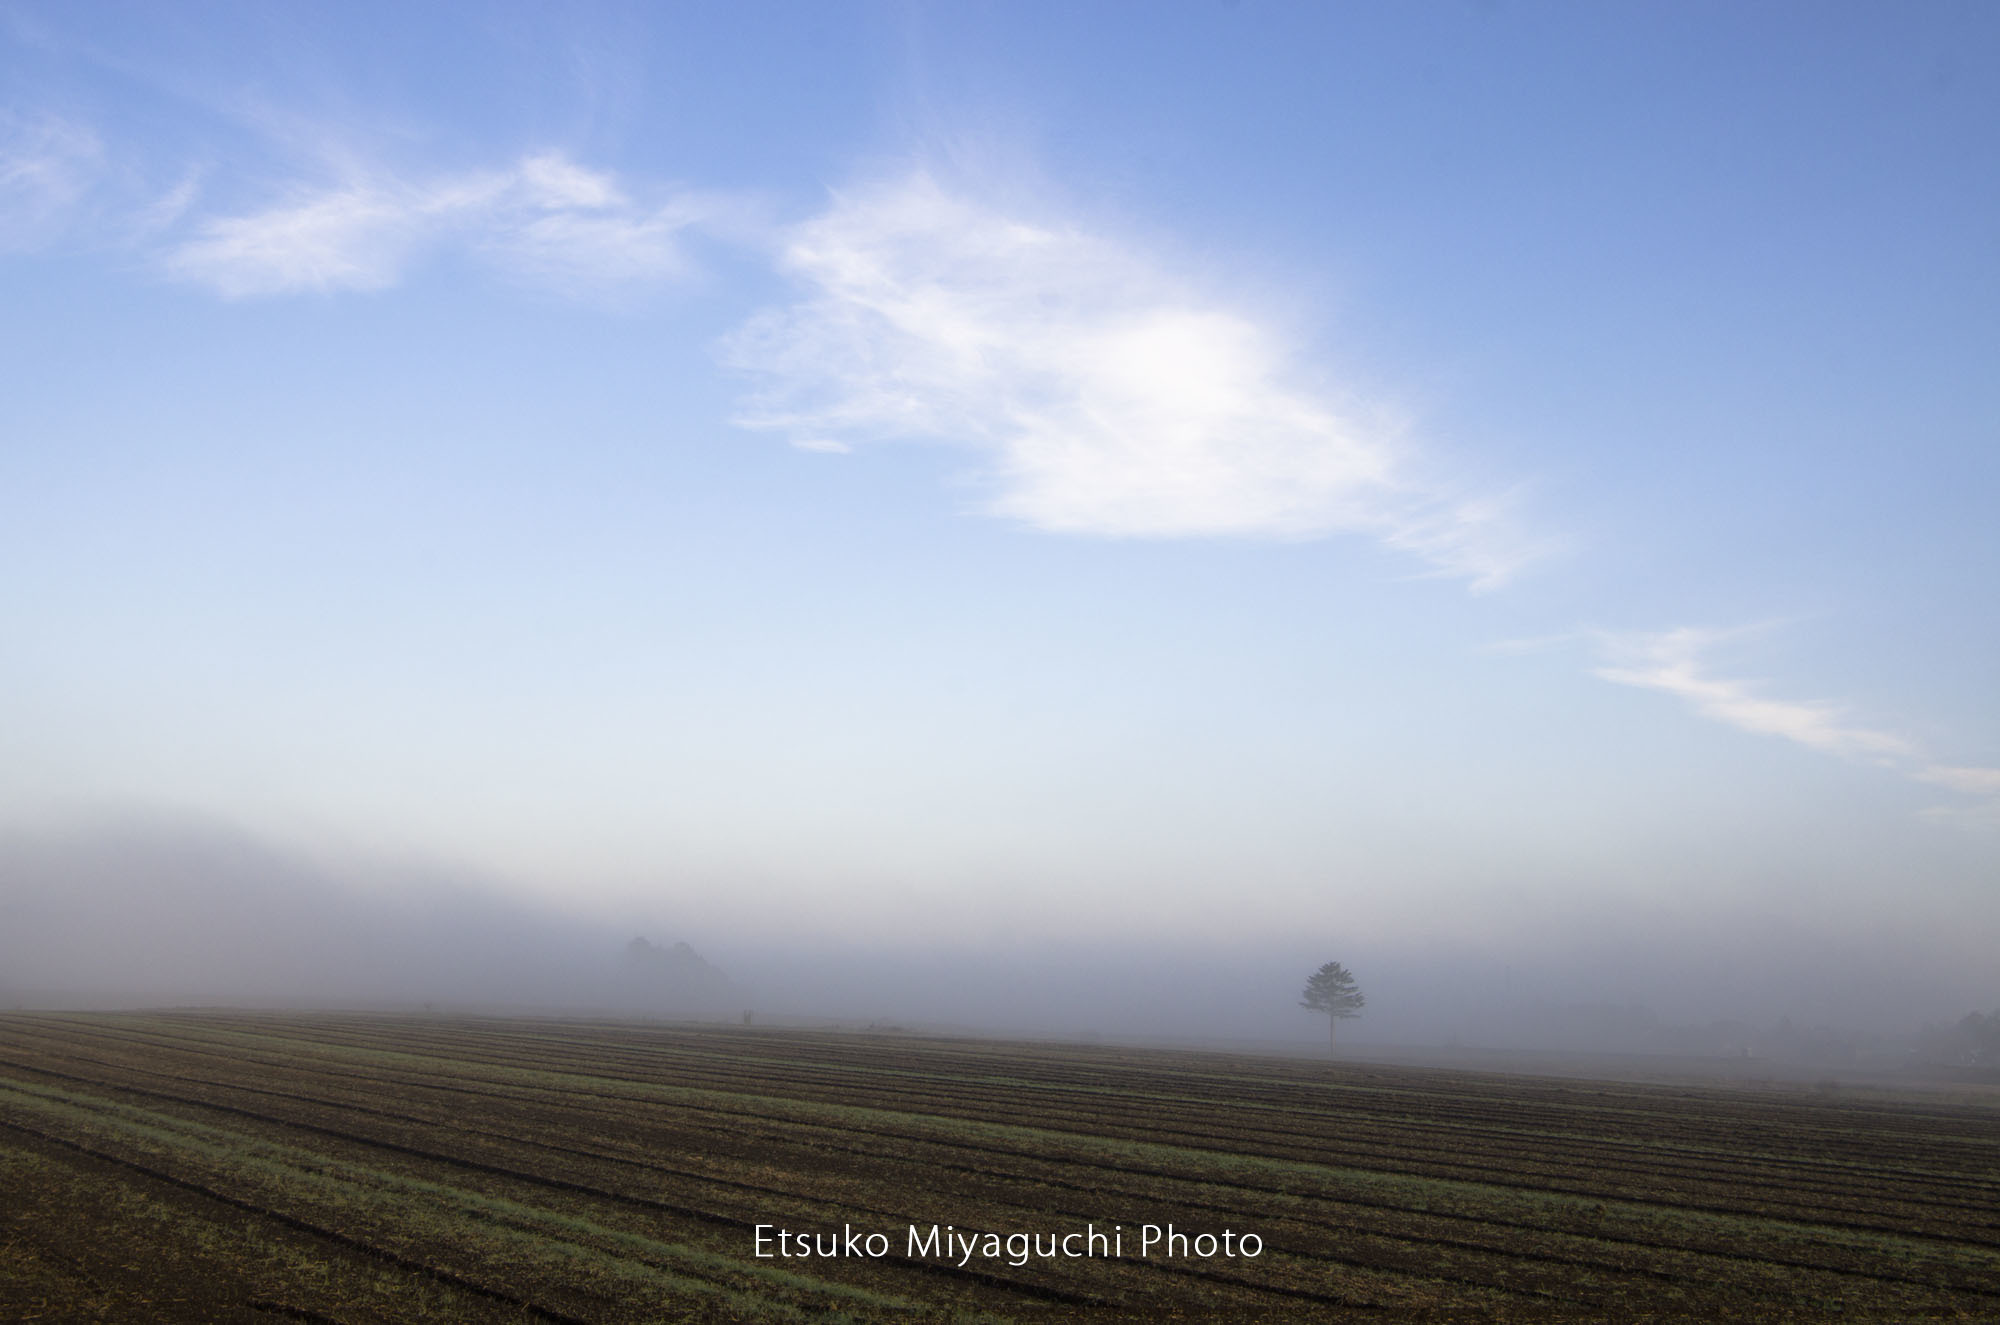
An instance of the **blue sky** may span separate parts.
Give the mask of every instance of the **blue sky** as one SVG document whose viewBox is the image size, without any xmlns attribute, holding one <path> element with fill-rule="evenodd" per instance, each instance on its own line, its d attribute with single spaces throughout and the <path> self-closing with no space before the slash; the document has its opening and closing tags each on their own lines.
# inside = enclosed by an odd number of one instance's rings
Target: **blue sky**
<svg viewBox="0 0 2000 1325">
<path fill-rule="evenodd" d="M 653 920 L 680 933 L 882 944 L 1151 942 L 1362 954 L 1643 934 L 1753 933 L 1799 958 L 1886 936 L 1948 994 L 1985 986 L 2000 902 L 2000 468 L 1999 17 L 1989 5 L 1238 5 L 0 6 L 0 733 L 0 810 L 21 831 L 140 813 L 215 821 L 328 857 L 427 861 L 581 914 Z"/>
</svg>

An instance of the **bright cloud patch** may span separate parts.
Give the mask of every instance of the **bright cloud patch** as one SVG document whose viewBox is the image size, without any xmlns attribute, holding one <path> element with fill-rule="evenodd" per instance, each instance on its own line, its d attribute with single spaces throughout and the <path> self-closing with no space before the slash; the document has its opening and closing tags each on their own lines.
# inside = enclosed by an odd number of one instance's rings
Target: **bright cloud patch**
<svg viewBox="0 0 2000 1325">
<path fill-rule="evenodd" d="M 1450 501 L 1411 477 L 1411 458 L 1388 428 L 1356 420 L 1295 385 L 1286 349 L 1267 328 L 1237 312 L 1199 301 L 1156 265 L 1098 236 L 1026 222 L 966 203 L 920 175 L 894 186 L 839 198 L 825 214 L 797 228 L 782 252 L 782 266 L 810 291 L 802 303 L 756 318 L 729 341 L 725 357 L 766 384 L 741 423 L 787 432 L 806 446 L 898 439 L 959 444 L 982 453 L 995 488 L 990 511 L 1051 531 L 1138 537 L 1221 535 L 1308 536 L 1340 531 L 1366 532 L 1483 586 L 1500 582 L 1528 556 L 1524 545 L 1504 537 L 1497 505 Z"/>
<path fill-rule="evenodd" d="M 172 273 L 232 297 L 308 292 L 380 290 L 396 284 L 419 255 L 448 243 L 463 246 L 510 272 L 577 292 L 675 278 L 688 272 L 679 233 L 704 217 L 704 203 L 681 195 L 650 207 L 633 202 L 608 175 L 582 169 L 556 153 L 525 157 L 511 169 L 415 183 L 392 178 L 361 178 L 305 192 L 262 211 L 210 220 L 167 258 Z"/>
<path fill-rule="evenodd" d="M 1829 754 L 1888 760 L 1914 758 L 1915 749 L 1900 737 L 1847 722 L 1837 707 L 1823 703 L 1780 700 L 1758 696 L 1752 683 L 1715 677 L 1706 671 L 1702 654 L 1727 633 L 1683 628 L 1654 634 L 1600 636 L 1608 661 L 1594 675 L 1622 684 L 1658 689 L 1680 696 L 1703 715 L 1755 733 L 1779 736 Z"/>
<path fill-rule="evenodd" d="M 1778 736 L 1824 753 L 1870 760 L 1915 780 L 1981 799 L 1979 804 L 1943 806 L 1927 812 L 1931 817 L 1968 824 L 2000 824 L 2000 769 L 1941 765 L 1928 760 L 1916 743 L 1892 733 L 1854 723 L 1836 705 L 1776 699 L 1760 695 L 1753 683 L 1713 675 L 1703 654 L 1735 632 L 1682 628 L 1656 633 L 1594 633 L 1605 659 L 1593 674 L 1616 683 L 1660 690 L 1681 697 L 1703 716 L 1758 734 Z"/>
</svg>

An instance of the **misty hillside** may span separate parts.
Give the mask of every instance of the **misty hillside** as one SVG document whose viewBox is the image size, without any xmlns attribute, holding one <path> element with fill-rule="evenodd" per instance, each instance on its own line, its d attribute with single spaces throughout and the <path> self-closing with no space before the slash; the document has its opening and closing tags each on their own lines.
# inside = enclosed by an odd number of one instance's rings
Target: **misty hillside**
<svg viewBox="0 0 2000 1325">
<path fill-rule="evenodd" d="M 0 834 L 0 997 L 43 1004 L 191 1003 L 401 1005 L 424 1003 L 622 1011 L 658 1015 L 721 1014 L 741 999 L 724 974 L 682 942 L 642 951 L 622 946 L 611 929 L 507 898 L 487 881 L 401 867 L 327 866 L 215 826 L 129 820 L 58 832 Z"/>
</svg>

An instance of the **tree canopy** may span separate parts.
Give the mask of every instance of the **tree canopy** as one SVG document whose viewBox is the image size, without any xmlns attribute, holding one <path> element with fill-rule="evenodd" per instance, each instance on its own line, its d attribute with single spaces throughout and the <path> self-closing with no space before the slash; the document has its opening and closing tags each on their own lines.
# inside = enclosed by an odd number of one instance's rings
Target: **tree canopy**
<svg viewBox="0 0 2000 1325">
<path fill-rule="evenodd" d="M 1356 984 L 1355 977 L 1339 962 L 1328 962 L 1319 968 L 1309 979 L 1303 992 L 1301 1006 L 1309 1010 L 1324 1013 L 1334 1018 L 1345 1019 L 1358 1017 L 1366 1001 Z"/>
<path fill-rule="evenodd" d="M 1302 995 L 1301 1006 L 1308 1010 L 1323 1013 L 1329 1017 L 1329 1044 L 1333 1043 L 1338 1020 L 1358 1017 L 1366 1001 L 1350 971 L 1338 962 L 1327 962 L 1309 978 Z"/>
</svg>

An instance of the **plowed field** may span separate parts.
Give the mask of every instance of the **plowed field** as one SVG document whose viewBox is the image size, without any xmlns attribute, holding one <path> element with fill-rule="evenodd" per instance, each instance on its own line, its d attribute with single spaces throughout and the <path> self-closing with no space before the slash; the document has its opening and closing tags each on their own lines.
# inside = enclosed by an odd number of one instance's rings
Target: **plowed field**
<svg viewBox="0 0 2000 1325">
<path fill-rule="evenodd" d="M 186 1013 L 0 1016 L 0 1318 L 15 1320 L 589 1321 L 914 1319 L 1637 1320 L 2000 1319 L 2000 1111 L 1971 1104 L 1577 1082 L 1172 1051 L 609 1022 Z M 1170 1226 L 1186 1242 L 1143 1241 Z"/>
</svg>

